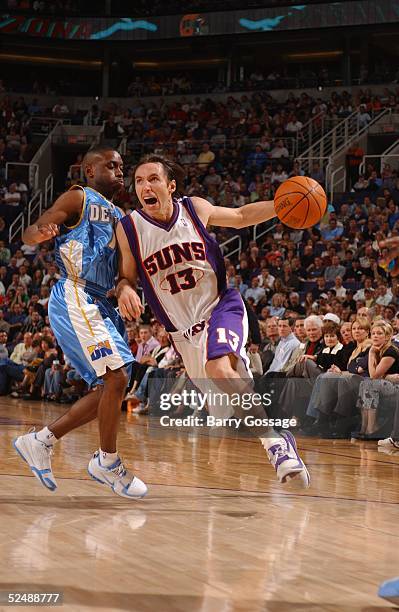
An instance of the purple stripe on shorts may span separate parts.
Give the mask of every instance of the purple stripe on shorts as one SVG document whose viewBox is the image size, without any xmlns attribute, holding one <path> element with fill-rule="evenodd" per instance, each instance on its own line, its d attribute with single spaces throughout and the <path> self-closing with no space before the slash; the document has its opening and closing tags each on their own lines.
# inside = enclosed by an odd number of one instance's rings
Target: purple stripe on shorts
<svg viewBox="0 0 399 612">
<path fill-rule="evenodd" d="M 163 325 L 168 332 L 177 331 L 176 327 L 173 325 L 158 298 L 151 282 L 147 277 L 144 265 L 142 260 L 138 238 L 135 225 L 131 215 L 126 215 L 121 221 L 123 227 L 126 235 L 133 255 L 136 261 L 137 269 L 143 291 L 146 299 L 157 320 Z"/>
</svg>

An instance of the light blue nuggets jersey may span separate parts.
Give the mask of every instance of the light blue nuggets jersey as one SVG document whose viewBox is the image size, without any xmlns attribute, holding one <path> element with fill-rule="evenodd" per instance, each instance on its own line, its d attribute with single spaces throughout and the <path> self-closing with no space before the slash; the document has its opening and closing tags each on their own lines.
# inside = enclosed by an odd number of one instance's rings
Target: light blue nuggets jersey
<svg viewBox="0 0 399 612">
<path fill-rule="evenodd" d="M 84 187 L 75 186 L 71 189 L 82 189 L 84 193 L 84 200 L 81 216 L 77 224 L 71 227 L 65 226 L 60 227 L 60 234 L 56 239 L 56 261 L 62 277 L 70 279 L 76 284 L 83 287 L 88 293 L 94 296 L 103 297 L 114 286 L 118 268 L 118 256 L 116 247 L 115 224 L 123 216 L 119 209 L 99 193 L 90 187 Z"/>
</svg>

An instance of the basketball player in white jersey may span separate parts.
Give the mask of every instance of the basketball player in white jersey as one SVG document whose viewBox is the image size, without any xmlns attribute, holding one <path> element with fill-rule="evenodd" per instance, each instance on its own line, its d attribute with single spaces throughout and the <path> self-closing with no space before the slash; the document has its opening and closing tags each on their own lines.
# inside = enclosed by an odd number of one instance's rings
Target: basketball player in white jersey
<svg viewBox="0 0 399 612">
<path fill-rule="evenodd" d="M 116 230 L 120 253 L 120 280 L 117 287 L 117 295 L 121 315 L 128 319 L 134 318 L 135 288 L 138 277 L 146 298 L 157 319 L 164 325 L 183 360 L 188 375 L 199 388 L 207 377 L 224 389 L 234 381 L 234 388 L 238 393 L 248 392 L 250 374 L 245 349 L 248 327 L 245 307 L 238 290 L 226 288 L 226 274 L 223 256 L 217 243 L 206 230 L 207 225 L 230 227 L 238 229 L 264 222 L 276 216 L 273 201 L 252 203 L 237 209 L 214 206 L 201 197 L 176 197 L 177 185 L 184 175 L 183 170 L 171 161 L 156 155 L 148 155 L 140 161 L 134 172 L 134 182 L 136 193 L 142 208 L 121 219 Z M 293 478 L 305 485 L 309 486 L 309 474 L 297 451 L 295 440 L 290 432 L 277 433 L 273 430 L 253 427 L 253 433 L 259 437 L 277 473 L 278 481 L 285 482 Z M 266 416 L 262 406 L 252 406 L 248 413 L 235 407 L 235 415 L 242 418 L 249 415 L 262 419 Z"/>
</svg>

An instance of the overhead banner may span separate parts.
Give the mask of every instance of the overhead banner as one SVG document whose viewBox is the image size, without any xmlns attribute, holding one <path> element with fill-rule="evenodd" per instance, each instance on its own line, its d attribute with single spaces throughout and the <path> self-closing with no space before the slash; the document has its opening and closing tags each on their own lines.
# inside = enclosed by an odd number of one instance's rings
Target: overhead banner
<svg viewBox="0 0 399 612">
<path fill-rule="evenodd" d="M 399 2 L 395 0 L 361 0 L 333 3 L 300 5 L 249 10 L 206 13 L 194 13 L 161 17 L 129 18 L 68 18 L 64 20 L 35 16 L 5 14 L 0 16 L 0 33 L 57 39 L 92 40 L 144 40 L 216 35 L 245 34 L 274 31 L 365 25 L 383 23 L 399 22 Z"/>
</svg>

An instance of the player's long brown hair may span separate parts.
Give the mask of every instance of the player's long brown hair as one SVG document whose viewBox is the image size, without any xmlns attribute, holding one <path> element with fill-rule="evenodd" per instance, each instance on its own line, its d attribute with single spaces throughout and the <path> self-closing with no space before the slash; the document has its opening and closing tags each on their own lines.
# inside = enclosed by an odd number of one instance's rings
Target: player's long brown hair
<svg viewBox="0 0 399 612">
<path fill-rule="evenodd" d="M 165 173 L 169 182 L 175 179 L 176 187 L 175 195 L 182 195 L 184 191 L 184 187 L 185 171 L 179 164 L 161 155 L 153 154 L 147 154 L 141 158 L 134 168 L 133 177 L 133 184 L 135 187 L 135 175 L 139 167 L 144 164 L 151 163 L 160 163 L 163 167 Z"/>
</svg>

